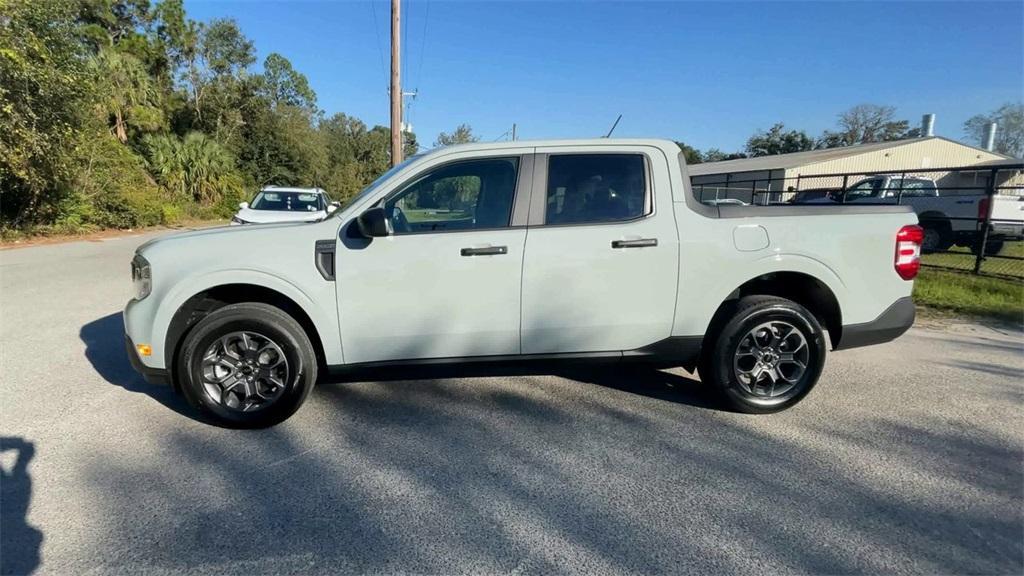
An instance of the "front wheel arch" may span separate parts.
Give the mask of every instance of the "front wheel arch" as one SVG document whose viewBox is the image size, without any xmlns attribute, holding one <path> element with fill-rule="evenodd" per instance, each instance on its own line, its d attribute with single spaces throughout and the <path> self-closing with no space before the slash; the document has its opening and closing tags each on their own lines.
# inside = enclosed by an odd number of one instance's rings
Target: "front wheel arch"
<svg viewBox="0 0 1024 576">
<path fill-rule="evenodd" d="M 303 329 L 312 344 L 319 367 L 323 368 L 326 364 L 323 342 L 315 325 L 304 309 L 292 299 L 276 290 L 253 284 L 225 284 L 209 288 L 195 294 L 186 300 L 174 314 L 168 327 L 165 342 L 165 364 L 168 368 L 175 388 L 180 390 L 180 385 L 174 373 L 181 351 L 182 344 L 190 330 L 207 315 L 230 304 L 249 303 L 261 303 L 276 307 L 295 319 Z"/>
</svg>

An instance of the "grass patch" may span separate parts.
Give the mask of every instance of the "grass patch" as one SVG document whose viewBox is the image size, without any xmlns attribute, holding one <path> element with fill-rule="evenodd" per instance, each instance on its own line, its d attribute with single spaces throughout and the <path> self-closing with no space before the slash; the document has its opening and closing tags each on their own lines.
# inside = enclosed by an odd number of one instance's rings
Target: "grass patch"
<svg viewBox="0 0 1024 576">
<path fill-rule="evenodd" d="M 973 271 L 976 257 L 967 247 L 953 247 L 947 252 L 926 254 L 922 255 L 922 264 L 960 270 Z M 1014 260 L 1005 258 L 989 257 L 982 264 L 981 271 L 985 273 L 1024 278 L 1024 259 Z M 1020 258 L 1024 258 L 1024 241 L 1007 241 L 998 256 L 1002 256 Z"/>
<path fill-rule="evenodd" d="M 1024 321 L 1024 282 L 923 268 L 915 281 L 914 294 L 915 302 L 920 305 L 961 314 L 1002 319 L 1019 324 Z"/>
</svg>

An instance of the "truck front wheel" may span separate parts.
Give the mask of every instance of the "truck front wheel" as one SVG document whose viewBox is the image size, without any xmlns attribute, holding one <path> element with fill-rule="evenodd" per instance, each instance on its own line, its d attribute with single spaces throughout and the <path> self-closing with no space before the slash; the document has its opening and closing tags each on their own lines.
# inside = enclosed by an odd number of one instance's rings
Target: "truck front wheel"
<svg viewBox="0 0 1024 576">
<path fill-rule="evenodd" d="M 290 316 L 276 307 L 260 303 L 240 303 L 222 307 L 208 314 L 188 334 L 183 343 L 178 366 L 181 386 L 185 396 L 192 405 L 227 426 L 252 428 L 272 426 L 286 419 L 300 407 L 313 387 L 317 376 L 317 364 L 312 345 L 301 326 Z"/>
<path fill-rule="evenodd" d="M 788 299 L 769 296 L 749 296 L 740 299 L 723 312 L 707 338 L 699 369 L 701 379 L 715 386 L 732 409 L 748 413 L 774 413 L 793 406 L 809 393 L 819 378 L 826 355 L 825 339 L 820 324 L 806 308 Z"/>
</svg>

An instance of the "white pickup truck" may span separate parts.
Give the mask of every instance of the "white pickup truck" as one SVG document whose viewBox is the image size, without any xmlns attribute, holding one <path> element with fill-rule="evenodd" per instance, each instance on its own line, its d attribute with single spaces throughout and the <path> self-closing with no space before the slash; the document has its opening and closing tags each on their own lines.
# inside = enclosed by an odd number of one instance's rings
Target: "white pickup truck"
<svg viewBox="0 0 1024 576">
<path fill-rule="evenodd" d="M 216 228 L 160 238 L 140 246 L 131 265 L 135 292 L 124 313 L 128 356 L 147 380 L 170 380 L 194 406 L 233 427 L 270 426 L 290 416 L 308 395 L 319 375 L 384 366 L 446 363 L 523 362 L 644 362 L 653 366 L 698 369 L 702 380 L 714 386 L 732 409 L 755 413 L 777 412 L 799 402 L 818 381 L 827 351 L 885 342 L 901 335 L 913 323 L 912 281 L 918 270 L 922 231 L 910 206 L 823 205 L 819 206 L 707 206 L 693 197 L 683 156 L 671 140 L 598 140 L 462 144 L 415 156 L 390 170 L 332 215 L 318 222 Z"/>
<path fill-rule="evenodd" d="M 926 177 L 898 175 L 876 175 L 854 183 L 845 192 L 823 189 L 798 192 L 792 203 L 799 204 L 858 203 L 898 203 L 911 206 L 918 215 L 924 234 L 922 252 L 927 253 L 946 250 L 955 245 L 967 247 L 977 254 L 982 240 L 983 223 L 990 199 L 978 190 L 963 190 L 961 194 L 941 194 L 935 180 Z M 1022 233 L 1021 216 L 1022 198 L 1014 196 L 994 195 L 995 203 L 992 208 L 990 233 L 986 246 L 986 254 L 996 254 L 1002 249 L 1004 240 L 1021 238 Z"/>
</svg>

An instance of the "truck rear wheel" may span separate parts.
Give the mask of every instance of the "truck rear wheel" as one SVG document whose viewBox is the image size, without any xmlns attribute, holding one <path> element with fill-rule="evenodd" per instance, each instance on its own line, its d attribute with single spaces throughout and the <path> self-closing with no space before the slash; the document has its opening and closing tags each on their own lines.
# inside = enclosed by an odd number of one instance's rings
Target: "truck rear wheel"
<svg viewBox="0 0 1024 576">
<path fill-rule="evenodd" d="M 184 394 L 192 405 L 229 427 L 260 428 L 274 425 L 286 419 L 297 410 L 306 399 L 316 380 L 317 364 L 312 345 L 301 326 L 290 316 L 278 308 L 263 303 L 240 303 L 219 308 L 205 317 L 188 333 L 183 344 L 178 369 Z"/>
<path fill-rule="evenodd" d="M 784 410 L 798 403 L 816 384 L 824 364 L 826 349 L 823 331 L 814 316 L 804 307 L 787 299 L 769 296 L 749 296 L 740 299 L 719 317 L 718 326 L 714 326 L 706 341 L 710 343 L 702 355 L 699 371 L 702 380 L 715 386 L 729 406 L 737 411 L 749 413 L 772 413 Z"/>
<path fill-rule="evenodd" d="M 924 233 L 921 248 L 922 253 L 930 253 L 947 250 L 953 245 L 954 241 L 953 235 L 948 222 L 930 222 L 922 224 Z"/>
</svg>

